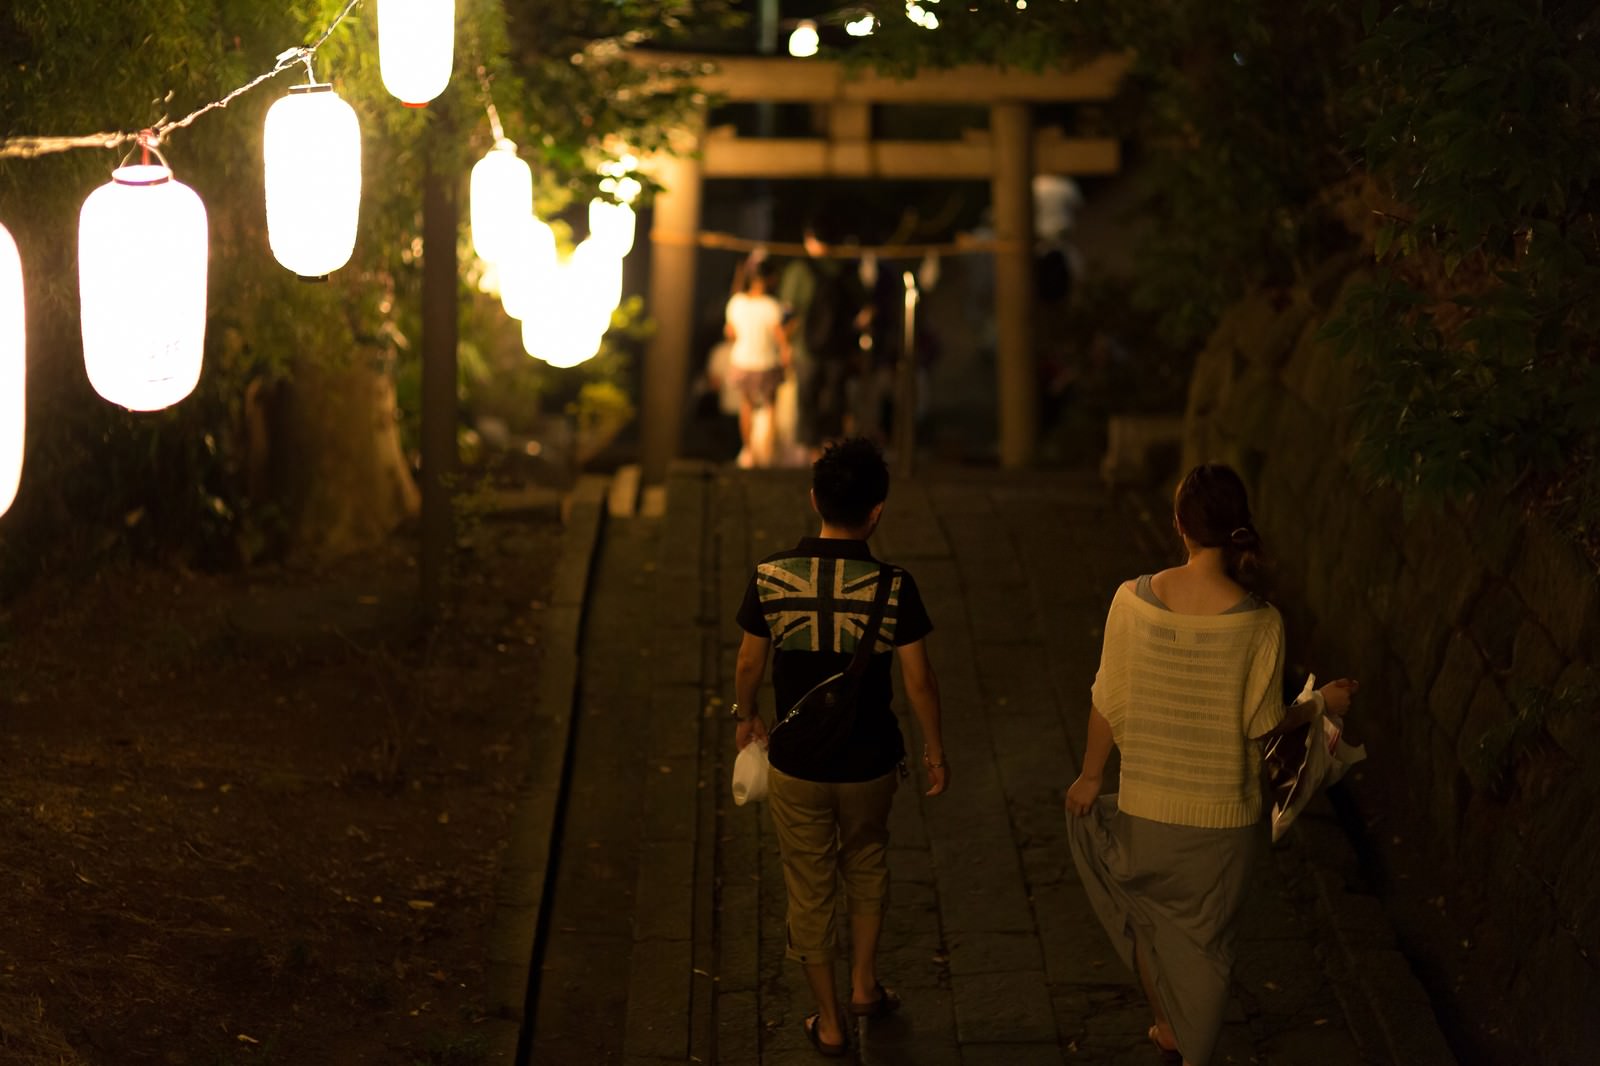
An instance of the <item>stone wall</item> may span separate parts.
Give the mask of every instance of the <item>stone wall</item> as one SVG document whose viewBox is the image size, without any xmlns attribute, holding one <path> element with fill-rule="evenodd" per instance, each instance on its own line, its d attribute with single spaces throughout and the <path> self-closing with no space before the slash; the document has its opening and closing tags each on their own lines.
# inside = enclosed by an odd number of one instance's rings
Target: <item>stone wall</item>
<svg viewBox="0 0 1600 1066">
<path fill-rule="evenodd" d="M 1453 883 L 1445 905 L 1476 915 L 1469 965 L 1490 975 L 1538 1061 L 1575 1062 L 1576 1048 L 1600 1046 L 1600 817 L 1600 712 L 1593 687 L 1600 658 L 1600 585 L 1593 564 L 1546 524 L 1498 494 L 1459 504 L 1409 510 L 1393 491 L 1369 489 L 1353 472 L 1352 404 L 1360 388 L 1353 368 L 1316 338 L 1317 330 L 1361 268 L 1354 259 L 1330 264 L 1302 287 L 1258 293 L 1230 310 L 1196 363 L 1185 422 L 1184 467 L 1209 459 L 1232 462 L 1250 484 L 1258 526 L 1277 563 L 1277 599 L 1288 619 L 1291 660 L 1327 679 L 1349 675 L 1363 682 L 1356 713 L 1371 759 L 1353 788 L 1358 809 L 1379 811 L 1378 847 L 1417 842 Z"/>
</svg>

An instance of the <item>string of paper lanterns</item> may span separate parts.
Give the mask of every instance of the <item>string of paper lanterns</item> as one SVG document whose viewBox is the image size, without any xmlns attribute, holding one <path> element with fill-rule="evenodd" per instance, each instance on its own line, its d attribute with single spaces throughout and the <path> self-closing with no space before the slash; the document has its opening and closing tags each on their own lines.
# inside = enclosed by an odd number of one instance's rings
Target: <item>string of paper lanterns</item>
<svg viewBox="0 0 1600 1066">
<path fill-rule="evenodd" d="M 504 313 L 520 322 L 524 351 L 554 367 L 571 368 L 593 357 L 598 351 L 622 296 L 622 263 L 635 241 L 637 219 L 630 203 L 643 188 L 631 174 L 638 161 L 630 155 L 603 165 L 600 189 L 615 199 L 593 198 L 588 205 L 589 236 L 563 261 L 558 254 L 554 231 L 532 212 L 532 169 L 516 155 L 516 146 L 502 136 L 471 172 L 469 213 L 474 251 L 486 263 L 479 289 L 500 298 Z"/>
<path fill-rule="evenodd" d="M 141 160 L 114 168 L 109 182 L 90 193 L 79 212 L 80 312 L 86 372 L 92 386 L 104 399 L 135 411 L 156 411 L 183 400 L 199 381 L 204 347 L 209 241 L 206 211 L 196 191 L 177 180 L 158 148 L 164 137 L 299 63 L 305 64 L 310 84 L 295 87 L 268 110 L 262 137 L 269 247 L 279 263 L 305 278 L 323 278 L 348 263 L 355 244 L 361 187 L 360 130 L 355 112 L 329 85 L 315 82 L 313 55 L 361 0 L 350 0 L 313 43 L 280 52 L 272 69 L 188 115 L 139 132 L 0 139 L 0 156 L 28 157 L 85 147 L 114 148 L 135 141 Z M 423 107 L 447 87 L 453 70 L 455 0 L 377 0 L 380 73 L 386 89 L 406 106 Z M 26 342 L 21 259 L 11 233 L 0 225 L 0 515 L 12 505 L 20 479 L 26 423 Z"/>
</svg>

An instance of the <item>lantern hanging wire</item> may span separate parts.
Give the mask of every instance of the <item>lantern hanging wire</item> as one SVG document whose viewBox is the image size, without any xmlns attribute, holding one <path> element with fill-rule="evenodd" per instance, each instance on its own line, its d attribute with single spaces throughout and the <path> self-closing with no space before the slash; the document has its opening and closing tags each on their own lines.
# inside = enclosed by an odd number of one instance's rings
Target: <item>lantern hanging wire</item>
<svg viewBox="0 0 1600 1066">
<path fill-rule="evenodd" d="M 483 94 L 485 107 L 488 119 L 490 123 L 493 140 L 497 144 L 506 139 L 502 125 L 493 99 L 489 77 L 485 66 L 480 63 L 475 70 Z"/>
<path fill-rule="evenodd" d="M 129 142 L 146 143 L 153 149 L 173 130 L 185 128 L 210 111 L 226 107 L 236 98 L 301 62 L 312 72 L 312 56 L 362 0 L 348 0 L 345 6 L 311 44 L 296 46 L 279 53 L 272 68 L 222 97 L 203 106 L 176 120 L 163 118 L 151 127 L 135 132 L 104 132 L 72 136 L 16 136 L 0 139 L 0 158 L 30 158 L 80 148 L 116 148 Z"/>
</svg>

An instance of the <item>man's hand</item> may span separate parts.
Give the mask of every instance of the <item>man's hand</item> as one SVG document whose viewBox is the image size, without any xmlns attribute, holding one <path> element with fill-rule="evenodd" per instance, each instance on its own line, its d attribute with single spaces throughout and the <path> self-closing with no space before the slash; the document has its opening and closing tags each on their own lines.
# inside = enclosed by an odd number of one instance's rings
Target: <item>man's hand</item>
<svg viewBox="0 0 1600 1066">
<path fill-rule="evenodd" d="M 942 759 L 937 765 L 925 758 L 924 762 L 930 787 L 924 794 L 929 797 L 941 795 L 948 788 L 950 779 L 950 770 L 947 759 Z"/>
<path fill-rule="evenodd" d="M 1089 813 L 1099 795 L 1102 783 L 1100 777 L 1091 777 L 1081 774 L 1067 790 L 1065 804 L 1068 814 L 1076 816 L 1083 816 Z"/>
<path fill-rule="evenodd" d="M 758 740 L 764 743 L 768 740 L 768 732 L 761 717 L 757 714 L 739 722 L 736 731 L 736 741 L 737 749 L 741 751 L 753 740 Z"/>
</svg>

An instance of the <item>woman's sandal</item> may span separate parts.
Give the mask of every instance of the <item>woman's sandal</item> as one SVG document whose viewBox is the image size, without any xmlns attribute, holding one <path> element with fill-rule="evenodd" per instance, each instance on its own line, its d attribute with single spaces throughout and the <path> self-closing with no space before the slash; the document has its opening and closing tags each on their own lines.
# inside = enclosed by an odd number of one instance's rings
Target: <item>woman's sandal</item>
<svg viewBox="0 0 1600 1066">
<path fill-rule="evenodd" d="M 1175 1048 L 1168 1048 L 1162 1044 L 1159 1038 L 1158 1026 L 1152 1025 L 1146 1033 L 1160 1055 L 1163 1066 L 1182 1066 L 1184 1060 L 1182 1054 Z"/>
<path fill-rule="evenodd" d="M 901 1006 L 901 998 L 894 992 L 886 988 L 880 983 L 875 983 L 877 997 L 869 1003 L 857 1003 L 853 1001 L 848 1005 L 850 1014 L 857 1017 L 876 1019 L 887 1017 Z"/>
<path fill-rule="evenodd" d="M 831 1058 L 840 1058 L 845 1056 L 849 1049 L 848 1042 L 833 1044 L 825 1042 L 821 1039 L 818 1029 L 820 1022 L 820 1012 L 815 1012 L 804 1019 L 803 1026 L 808 1039 L 819 1054 Z"/>
</svg>

